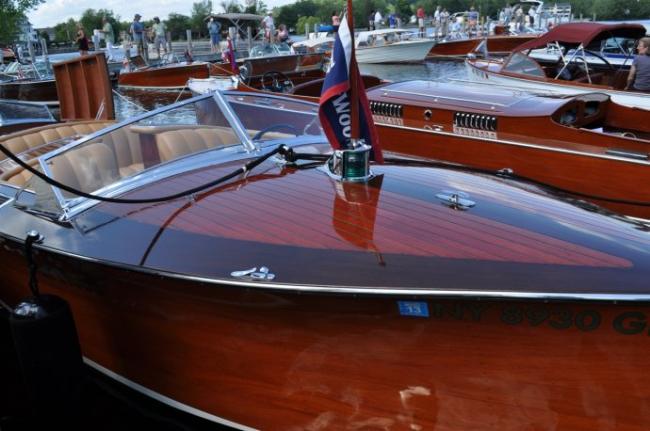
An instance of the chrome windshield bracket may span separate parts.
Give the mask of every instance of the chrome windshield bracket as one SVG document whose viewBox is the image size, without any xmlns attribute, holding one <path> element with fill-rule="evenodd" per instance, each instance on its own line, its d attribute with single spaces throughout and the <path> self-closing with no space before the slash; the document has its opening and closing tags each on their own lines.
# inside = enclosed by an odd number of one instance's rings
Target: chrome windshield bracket
<svg viewBox="0 0 650 431">
<path fill-rule="evenodd" d="M 226 101 L 222 90 L 218 90 L 213 93 L 213 97 L 218 106 L 221 108 L 222 112 L 232 127 L 235 133 L 242 143 L 247 152 L 253 152 L 259 149 L 257 145 L 251 140 L 230 104 Z"/>
</svg>

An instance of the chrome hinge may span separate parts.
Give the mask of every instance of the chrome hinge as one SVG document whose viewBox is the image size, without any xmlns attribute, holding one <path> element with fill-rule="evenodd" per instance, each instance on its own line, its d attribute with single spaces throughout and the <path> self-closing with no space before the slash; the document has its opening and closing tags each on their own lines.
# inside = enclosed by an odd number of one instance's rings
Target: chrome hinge
<svg viewBox="0 0 650 431">
<path fill-rule="evenodd" d="M 237 278 L 251 280 L 264 280 L 269 281 L 275 279 L 275 274 L 269 272 L 269 268 L 264 266 L 259 268 L 255 267 L 244 270 L 231 272 L 231 276 Z"/>
<path fill-rule="evenodd" d="M 469 199 L 469 195 L 467 193 L 460 191 L 452 191 L 446 190 L 442 192 L 437 194 L 436 193 L 436 197 L 441 200 L 443 204 L 453 209 L 460 210 L 466 210 L 475 206 L 477 203 Z"/>
</svg>

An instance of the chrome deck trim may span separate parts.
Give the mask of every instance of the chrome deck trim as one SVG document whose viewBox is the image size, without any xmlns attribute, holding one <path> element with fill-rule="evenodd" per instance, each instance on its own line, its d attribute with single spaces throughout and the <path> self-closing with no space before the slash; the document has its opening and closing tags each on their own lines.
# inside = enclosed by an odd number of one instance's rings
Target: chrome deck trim
<svg viewBox="0 0 650 431">
<path fill-rule="evenodd" d="M 256 429 L 216 416 L 175 400 L 152 390 L 128 379 L 108 369 L 88 358 L 84 356 L 83 359 L 84 363 L 101 373 L 140 393 L 164 404 L 192 415 L 223 425 L 246 431 L 255 431 Z"/>
<path fill-rule="evenodd" d="M 546 292 L 532 291 L 524 292 L 501 290 L 488 290 L 484 291 L 472 290 L 401 288 L 384 288 L 377 286 L 364 287 L 350 286 L 307 285 L 254 282 L 248 282 L 232 279 L 224 279 L 189 275 L 156 270 L 143 267 L 98 259 L 40 245 L 35 245 L 34 248 L 51 253 L 74 258 L 83 261 L 131 271 L 173 279 L 216 285 L 255 289 L 263 289 L 301 293 L 323 293 L 356 296 L 360 295 L 400 297 L 424 297 L 473 300 L 490 299 L 500 300 L 575 301 L 602 302 L 639 302 L 650 303 L 650 293 L 586 293 Z M 11 237 L 12 241 L 22 244 L 25 240 Z"/>
</svg>

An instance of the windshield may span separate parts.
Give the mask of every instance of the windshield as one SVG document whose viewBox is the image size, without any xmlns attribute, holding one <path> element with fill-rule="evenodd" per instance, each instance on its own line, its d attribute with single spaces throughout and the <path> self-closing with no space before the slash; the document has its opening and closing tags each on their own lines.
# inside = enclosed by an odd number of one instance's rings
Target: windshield
<svg viewBox="0 0 650 431">
<path fill-rule="evenodd" d="M 23 120 L 54 120 L 51 113 L 47 107 L 43 105 L 36 105 L 25 103 L 10 101 L 0 101 L 0 125 L 11 123 L 12 121 Z"/>
<path fill-rule="evenodd" d="M 528 75 L 540 77 L 545 77 L 544 73 L 540 66 L 536 62 L 525 55 L 521 53 L 517 52 L 512 54 L 508 62 L 504 67 L 503 70 L 513 73 Z"/>
<path fill-rule="evenodd" d="M 250 52 L 250 57 L 260 57 L 280 55 L 286 55 L 291 54 L 291 50 L 288 44 L 284 43 L 271 44 L 267 43 L 262 45 L 258 45 L 253 47 Z"/>
<path fill-rule="evenodd" d="M 41 168 L 47 175 L 62 183 L 87 193 L 114 195 L 158 179 L 179 173 L 184 170 L 216 163 L 227 157 L 256 150 L 266 141 L 281 139 L 290 144 L 286 139 L 305 136 L 320 139 L 322 132 L 318 118 L 316 104 L 269 95 L 237 92 L 218 92 L 213 95 L 200 96 L 103 130 L 43 156 L 39 160 Z M 71 207 L 88 200 L 57 188 L 32 185 L 30 189 L 40 191 L 50 189 L 61 207 Z M 145 171 L 155 171 L 155 175 L 141 176 Z M 185 160 L 182 164 L 175 162 Z"/>
<path fill-rule="evenodd" d="M 250 139 L 260 141 L 288 138 L 302 135 L 319 136 L 323 133 L 317 114 L 318 109 L 317 105 L 287 98 L 279 98 L 263 97 L 253 94 L 240 93 L 227 95 L 226 99 L 232 108 Z"/>
</svg>

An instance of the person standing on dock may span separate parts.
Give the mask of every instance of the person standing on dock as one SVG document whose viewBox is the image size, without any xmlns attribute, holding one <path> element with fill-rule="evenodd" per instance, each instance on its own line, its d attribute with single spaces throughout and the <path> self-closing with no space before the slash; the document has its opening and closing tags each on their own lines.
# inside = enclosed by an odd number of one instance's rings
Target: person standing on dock
<svg viewBox="0 0 650 431">
<path fill-rule="evenodd" d="M 434 33 L 434 37 L 438 38 L 441 28 L 441 17 L 442 9 L 440 5 L 438 5 L 435 10 L 433 19 Z"/>
<path fill-rule="evenodd" d="M 374 20 L 374 26 L 375 30 L 381 29 L 382 25 L 382 22 L 383 18 L 379 10 L 378 9 L 375 13 Z"/>
<path fill-rule="evenodd" d="M 420 5 L 417 10 L 416 13 L 416 17 L 418 22 L 419 34 L 420 37 L 424 38 L 426 33 L 425 24 L 425 13 L 424 9 L 422 5 Z"/>
<path fill-rule="evenodd" d="M 152 26 L 152 30 L 154 35 L 154 45 L 156 49 L 158 58 L 159 60 L 161 57 L 160 49 L 162 45 L 162 48 L 165 56 L 167 54 L 167 50 L 166 29 L 165 25 L 160 20 L 158 17 L 153 17 L 154 23 Z"/>
<path fill-rule="evenodd" d="M 215 53 L 220 52 L 220 40 L 221 24 L 214 19 L 214 17 L 210 17 L 209 21 L 207 26 L 210 38 L 211 53 Z"/>
<path fill-rule="evenodd" d="M 89 47 L 88 39 L 86 35 L 85 30 L 82 24 L 78 22 L 77 27 L 77 35 L 75 40 L 78 44 L 80 55 L 84 56 L 88 55 Z"/>
<path fill-rule="evenodd" d="M 441 38 L 445 38 L 448 32 L 449 18 L 449 13 L 447 9 L 443 7 L 443 9 L 440 16 L 441 26 Z"/>
<path fill-rule="evenodd" d="M 338 29 L 340 25 L 340 18 L 336 11 L 332 11 L 332 15 L 331 17 L 333 29 L 334 32 L 338 32 Z"/>
<path fill-rule="evenodd" d="M 268 42 L 270 43 L 274 43 L 275 27 L 274 23 L 274 19 L 270 10 L 267 15 L 262 21 L 262 23 L 265 29 L 265 36 Z"/>
<path fill-rule="evenodd" d="M 113 61 L 114 32 L 112 26 L 107 17 L 108 16 L 102 16 L 102 23 L 103 25 L 100 31 L 103 35 L 106 44 L 107 56 L 107 61 Z"/>
<path fill-rule="evenodd" d="M 468 15 L 469 27 L 468 32 L 470 36 L 478 34 L 478 26 L 479 14 L 476 10 L 474 6 L 471 6 Z"/>
<path fill-rule="evenodd" d="M 145 55 L 144 25 L 141 21 L 140 23 L 141 15 L 139 14 L 135 14 L 134 19 L 130 27 L 129 31 L 132 36 L 133 40 L 137 47 L 138 54 L 144 57 Z"/>
<path fill-rule="evenodd" d="M 639 40 L 637 48 L 638 55 L 636 55 L 630 70 L 627 81 L 626 90 L 641 91 L 641 92 L 650 93 L 650 37 L 644 37 Z"/>
</svg>

